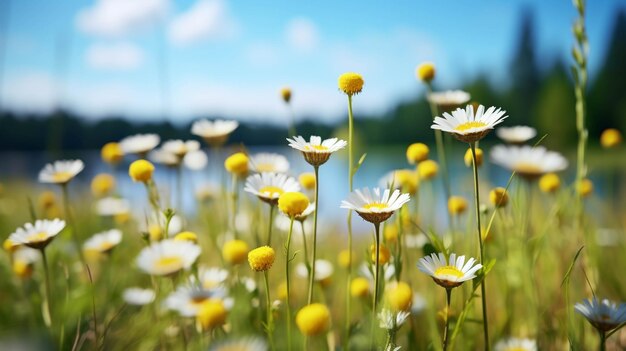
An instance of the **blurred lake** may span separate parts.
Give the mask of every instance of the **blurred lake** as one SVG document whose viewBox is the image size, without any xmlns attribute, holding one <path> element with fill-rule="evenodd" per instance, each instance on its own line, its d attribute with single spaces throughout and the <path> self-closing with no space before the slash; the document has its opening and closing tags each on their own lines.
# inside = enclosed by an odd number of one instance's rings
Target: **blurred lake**
<svg viewBox="0 0 626 351">
<path fill-rule="evenodd" d="M 26 182 L 33 195 L 42 190 L 57 188 L 50 185 L 40 184 L 36 181 L 38 174 L 45 164 L 58 159 L 79 158 L 85 162 L 85 169 L 72 184 L 72 195 L 77 195 L 77 186 L 83 189 L 78 191 L 88 192 L 90 180 L 98 173 L 112 173 L 116 176 L 118 193 L 130 201 L 133 209 L 142 210 L 147 207 L 145 190 L 143 186 L 132 182 L 127 173 L 128 165 L 133 159 L 129 156 L 120 164 L 114 168 L 101 161 L 99 149 L 53 156 L 49 153 L 41 152 L 8 152 L 0 153 L 3 164 L 0 168 L 0 182 L 15 181 Z M 320 167 L 320 218 L 342 224 L 345 220 L 346 210 L 338 208 L 348 192 L 347 150 L 334 154 L 328 162 Z M 381 186 L 381 178 L 394 169 L 413 168 L 406 161 L 404 148 L 390 147 L 388 148 L 377 148 L 368 152 L 364 163 L 355 176 L 354 188 Z M 220 185 L 224 158 L 235 152 L 235 148 L 226 148 L 219 155 L 211 151 L 207 152 L 209 159 L 208 166 L 203 170 L 194 172 L 186 168 L 183 172 L 183 212 L 187 215 L 192 215 L 196 209 L 195 191 L 202 185 L 208 183 Z M 445 223 L 446 207 L 441 174 L 431 182 L 423 182 L 420 186 L 420 211 L 423 218 L 428 218 L 429 223 L 439 226 Z M 453 195 L 463 196 L 471 203 L 473 196 L 473 181 L 471 168 L 465 167 L 463 160 L 465 149 L 459 146 L 448 151 L 449 164 Z M 251 154 L 263 152 L 279 153 L 287 157 L 291 165 L 290 175 L 296 177 L 303 172 L 313 172 L 312 167 L 305 162 L 301 154 L 288 147 L 250 147 L 247 151 Z M 482 182 L 491 186 L 505 186 L 510 176 L 510 172 L 490 163 L 487 156 L 488 146 L 485 161 L 479 171 Z M 157 166 L 155 180 L 160 190 L 165 192 L 166 200 L 171 189 L 175 189 L 175 171 L 162 166 Z M 606 179 L 603 174 L 595 172 L 593 178 L 597 194 L 602 196 Z M 568 184 L 574 178 L 574 166 L 571 162 L 568 171 L 562 175 Z M 241 197 L 248 197 L 250 201 L 257 201 L 252 196 L 242 191 Z M 169 203 L 177 204 L 175 195 Z M 361 228 L 360 219 L 353 222 Z M 436 154 L 435 150 L 431 148 L 431 158 Z M 355 161 L 362 155 L 355 153 Z M 489 190 L 483 187 L 483 194 Z M 483 203 L 488 200 L 483 197 Z"/>
</svg>

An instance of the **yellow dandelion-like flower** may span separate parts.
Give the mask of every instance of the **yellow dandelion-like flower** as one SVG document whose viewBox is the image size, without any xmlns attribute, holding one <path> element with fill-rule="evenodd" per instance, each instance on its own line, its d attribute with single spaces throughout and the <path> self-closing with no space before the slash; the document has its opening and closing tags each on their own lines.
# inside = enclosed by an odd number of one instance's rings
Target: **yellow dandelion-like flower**
<svg viewBox="0 0 626 351">
<path fill-rule="evenodd" d="M 350 289 L 351 296 L 356 297 L 365 297 L 369 295 L 370 291 L 370 285 L 369 281 L 365 278 L 361 277 L 356 277 L 358 278 L 354 278 L 351 282 Z"/>
<path fill-rule="evenodd" d="M 216 299 L 210 299 L 203 302 L 196 317 L 197 323 L 201 326 L 202 330 L 208 331 L 225 324 L 228 312 L 222 300 Z"/>
<path fill-rule="evenodd" d="M 303 173 L 299 175 L 298 179 L 300 184 L 303 188 L 308 190 L 312 190 L 315 188 L 315 184 L 316 182 L 314 173 L 306 172 L 308 173 Z"/>
<path fill-rule="evenodd" d="M 347 95 L 351 96 L 357 94 L 361 92 L 364 84 L 364 80 L 360 74 L 352 72 L 348 72 L 341 75 L 338 80 L 338 88 L 342 91 Z"/>
<path fill-rule="evenodd" d="M 431 160 L 426 160 L 424 161 L 419 163 L 417 169 L 419 177 L 424 180 L 429 180 L 435 177 L 438 173 L 439 168 L 437 163 L 435 161 Z"/>
<path fill-rule="evenodd" d="M 416 76 L 422 81 L 427 82 L 431 82 L 435 77 L 436 70 L 435 69 L 435 65 L 431 62 L 425 62 L 421 64 L 416 68 Z"/>
<path fill-rule="evenodd" d="M 490 191 L 489 197 L 490 201 L 493 206 L 499 207 L 503 207 L 507 205 L 508 203 L 509 198 L 508 194 L 505 189 L 506 188 L 498 187 Z"/>
<path fill-rule="evenodd" d="M 389 284 L 386 288 L 385 295 L 388 306 L 394 311 L 409 311 L 411 307 L 413 299 L 413 292 L 411 288 L 407 283 L 403 282 L 397 282 Z"/>
<path fill-rule="evenodd" d="M 3 245 L 4 250 L 10 253 L 12 253 L 16 251 L 16 250 L 21 246 L 8 238 L 4 240 Z"/>
<path fill-rule="evenodd" d="M 429 147 L 422 143 L 413 143 L 407 148 L 406 153 L 406 157 L 409 164 L 417 164 L 428 159 L 429 153 Z"/>
<path fill-rule="evenodd" d="M 101 150 L 101 157 L 104 162 L 111 164 L 116 164 L 120 162 L 124 157 L 124 153 L 119 143 L 111 142 L 104 145 Z"/>
<path fill-rule="evenodd" d="M 560 179 L 558 175 L 554 173 L 549 173 L 542 176 L 539 181 L 539 186 L 542 192 L 547 193 L 553 193 L 557 191 L 560 187 L 561 183 Z"/>
<path fill-rule="evenodd" d="M 17 260 L 13 262 L 12 267 L 13 273 L 18 277 L 22 279 L 27 279 L 31 277 L 33 272 L 33 265 L 30 263 Z"/>
<path fill-rule="evenodd" d="M 146 160 L 141 159 L 135 161 L 130 165 L 129 170 L 129 175 L 134 182 L 147 182 L 151 180 L 155 169 L 154 165 L 150 162 Z"/>
<path fill-rule="evenodd" d="M 350 265 L 350 251 L 346 249 L 341 251 L 340 251 L 338 255 L 338 262 L 340 266 L 344 268 L 348 268 Z M 354 260 L 354 255 L 352 255 L 352 259 Z"/>
<path fill-rule="evenodd" d="M 263 271 L 269 270 L 272 266 L 274 262 L 275 258 L 275 250 L 268 246 L 262 246 L 253 250 L 248 253 L 248 261 L 251 269 L 258 272 Z"/>
<path fill-rule="evenodd" d="M 330 311 L 325 305 L 318 303 L 315 303 L 308 305 L 299 310 L 296 316 L 296 324 L 303 335 L 308 336 L 314 336 L 319 335 L 327 331 L 330 325 Z"/>
<path fill-rule="evenodd" d="M 393 243 L 397 242 L 398 234 L 398 227 L 394 225 L 385 225 L 384 229 L 383 234 L 385 241 L 389 243 Z"/>
<path fill-rule="evenodd" d="M 451 196 L 448 201 L 448 208 L 449 212 L 453 215 L 459 215 L 463 213 L 467 210 L 468 204 L 466 199 L 462 197 L 456 196 Z"/>
<path fill-rule="evenodd" d="M 620 145 L 623 139 L 621 132 L 618 129 L 610 128 L 603 131 L 601 135 L 600 140 L 601 145 L 605 148 L 614 148 Z"/>
<path fill-rule="evenodd" d="M 380 244 L 379 253 L 379 265 L 383 265 L 389 262 L 391 257 L 391 253 L 388 247 L 383 244 Z M 375 263 L 376 261 L 376 247 L 373 243 L 370 247 L 371 257 L 371 261 Z"/>
<path fill-rule="evenodd" d="M 91 184 L 91 188 L 92 194 L 96 197 L 103 197 L 107 195 L 114 190 L 116 184 L 115 179 L 112 175 L 104 173 L 95 176 L 92 180 Z"/>
<path fill-rule="evenodd" d="M 284 87 L 280 90 L 280 94 L 282 98 L 285 103 L 289 103 L 291 99 L 292 95 L 292 92 L 290 88 L 288 87 Z"/>
<path fill-rule="evenodd" d="M 589 179 L 584 178 L 586 179 L 583 179 L 577 184 L 576 189 L 579 194 L 584 197 L 586 197 L 593 193 L 594 187 L 593 182 Z"/>
<path fill-rule="evenodd" d="M 233 265 L 241 264 L 245 261 L 249 251 L 249 246 L 245 241 L 241 240 L 232 240 L 227 242 L 223 245 L 222 252 L 223 257 L 225 261 Z"/>
<path fill-rule="evenodd" d="M 150 241 L 160 241 L 163 237 L 163 231 L 159 225 L 155 224 L 152 224 L 148 226 L 148 234 Z"/>
<path fill-rule="evenodd" d="M 278 299 L 283 300 L 287 300 L 287 283 L 285 282 L 281 282 L 276 289 L 276 294 L 277 292 Z"/>
<path fill-rule="evenodd" d="M 307 196 L 302 193 L 298 192 L 286 192 L 281 194 L 278 200 L 278 205 L 279 209 L 289 217 L 293 217 L 301 215 L 305 211 L 309 205 L 309 200 Z"/>
<path fill-rule="evenodd" d="M 38 200 L 39 207 L 45 210 L 51 209 L 51 208 L 55 206 L 56 202 L 56 196 L 54 192 L 50 191 L 44 191 L 39 195 Z"/>
<path fill-rule="evenodd" d="M 247 155 L 241 152 L 238 152 L 228 157 L 225 161 L 224 165 L 226 170 L 231 173 L 240 176 L 246 175 L 248 172 L 249 159 Z"/>
<path fill-rule="evenodd" d="M 464 162 L 467 167 L 472 167 L 473 163 L 473 156 L 471 150 L 471 148 L 468 148 L 464 156 Z M 479 167 L 482 166 L 483 162 L 484 156 L 483 150 L 477 147 L 475 151 L 476 153 L 477 166 Z"/>
<path fill-rule="evenodd" d="M 198 240 L 198 237 L 196 233 L 189 231 L 184 231 L 175 235 L 174 238 L 175 241 L 188 241 L 197 244 Z"/>
</svg>

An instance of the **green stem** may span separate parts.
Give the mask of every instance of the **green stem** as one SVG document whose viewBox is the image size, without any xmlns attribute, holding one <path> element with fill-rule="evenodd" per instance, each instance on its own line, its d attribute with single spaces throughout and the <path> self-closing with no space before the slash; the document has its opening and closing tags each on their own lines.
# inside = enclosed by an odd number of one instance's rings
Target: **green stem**
<svg viewBox="0 0 626 351">
<path fill-rule="evenodd" d="M 606 332 L 604 331 L 599 331 L 600 336 L 600 340 L 599 349 L 601 351 L 605 351 L 606 349 Z"/>
<path fill-rule="evenodd" d="M 351 323 L 351 303 L 350 288 L 352 272 L 352 250 L 353 246 L 352 239 L 352 211 L 350 210 L 347 217 L 348 241 L 348 260 L 347 275 L 345 296 L 346 304 L 345 329 L 344 344 L 344 350 L 349 350 L 350 329 Z M 354 174 L 353 169 L 353 134 L 354 124 L 352 106 L 352 96 L 348 95 L 348 154 L 349 191 L 352 192 L 353 188 L 353 178 Z M 316 212 L 319 207 L 316 202 Z"/>
<path fill-rule="evenodd" d="M 238 200 L 238 176 L 235 174 L 233 174 L 231 183 L 232 187 L 231 192 L 232 199 L 231 204 L 231 211 L 232 215 L 231 220 L 231 229 L 233 233 L 235 239 L 238 239 L 238 235 L 236 225 L 237 204 Z"/>
<path fill-rule="evenodd" d="M 484 258 L 482 234 L 480 210 L 480 198 L 479 189 L 478 172 L 476 152 L 476 142 L 470 143 L 473 160 L 474 188 L 476 213 L 477 227 L 479 243 L 480 255 L 480 262 L 484 265 Z M 482 304 L 483 326 L 484 339 L 486 351 L 490 350 L 488 327 L 486 295 L 486 285 L 485 287 L 486 277 L 484 277 L 481 282 L 481 296 Z"/>
<path fill-rule="evenodd" d="M 308 255 L 308 248 L 306 236 L 305 231 L 304 221 L 300 221 L 301 230 L 302 234 L 303 247 L 304 251 L 304 261 L 305 265 L 307 268 L 309 277 L 308 278 L 310 279 L 311 270 L 311 266 Z"/>
<path fill-rule="evenodd" d="M 287 238 L 286 249 L 285 256 L 286 254 L 285 263 L 286 287 L 287 299 L 286 297 L 287 317 L 286 321 L 287 325 L 287 349 L 291 351 L 291 317 L 290 294 L 290 276 L 289 265 L 291 260 L 290 257 L 290 250 L 291 240 L 293 229 L 294 216 L 291 216 L 290 221 L 289 233 Z"/>
<path fill-rule="evenodd" d="M 317 227 L 319 204 L 319 166 L 314 166 L 315 182 L 315 204 L 316 208 L 314 214 L 313 242 L 311 267 L 310 271 L 308 291 L 308 304 L 311 304 L 313 299 L 313 287 L 315 277 L 316 247 Z"/>
<path fill-rule="evenodd" d="M 76 226 L 74 224 L 73 218 L 71 214 L 70 207 L 69 193 L 67 183 L 62 185 L 63 203 L 64 203 L 65 217 L 69 227 L 71 228 L 71 233 L 74 244 L 77 251 L 80 259 L 83 266 L 86 266 L 86 261 L 84 257 L 80 242 L 79 240 Z"/>
<path fill-rule="evenodd" d="M 49 274 L 49 268 L 47 260 L 47 257 L 45 253 L 45 248 L 40 249 L 44 268 L 45 282 L 45 303 L 47 316 L 44 316 L 44 321 L 49 328 L 52 329 L 52 315 L 51 310 L 52 312 L 51 301 L 51 288 Z"/>
<path fill-rule="evenodd" d="M 274 204 L 270 204 L 269 218 L 268 223 L 268 231 L 267 242 L 267 246 L 271 246 L 272 233 L 273 223 L 273 217 L 275 206 Z"/>
<path fill-rule="evenodd" d="M 447 305 L 445 319 L 445 327 L 443 337 L 443 351 L 447 351 L 448 345 L 449 320 L 450 307 L 451 301 L 451 295 L 452 289 L 448 288 L 446 288 L 446 297 Z"/>
<path fill-rule="evenodd" d="M 267 321 L 266 330 L 271 350 L 275 350 L 275 347 L 273 339 L 273 320 L 272 309 L 269 284 L 268 272 L 267 270 L 263 272 L 264 276 L 264 280 L 266 293 L 266 299 Z"/>
<path fill-rule="evenodd" d="M 374 281 L 375 285 L 374 290 L 372 315 L 372 327 L 371 340 L 372 347 L 375 347 L 375 330 L 377 309 L 378 305 L 379 293 L 380 267 L 379 261 L 380 251 L 380 223 L 374 223 L 375 231 L 375 262 Z"/>
</svg>

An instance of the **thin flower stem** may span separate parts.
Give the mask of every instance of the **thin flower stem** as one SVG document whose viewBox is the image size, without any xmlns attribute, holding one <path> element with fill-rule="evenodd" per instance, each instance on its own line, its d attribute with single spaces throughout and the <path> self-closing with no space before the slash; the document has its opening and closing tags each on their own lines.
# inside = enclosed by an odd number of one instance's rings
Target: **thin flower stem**
<svg viewBox="0 0 626 351">
<path fill-rule="evenodd" d="M 77 229 L 74 223 L 73 218 L 70 211 L 70 204 L 68 187 L 67 183 L 62 185 L 63 202 L 65 213 L 65 217 L 68 223 L 68 225 L 71 229 L 71 233 L 74 244 L 77 251 L 80 259 L 83 266 L 86 266 L 86 261 L 83 254 L 78 236 Z"/>
<path fill-rule="evenodd" d="M 286 297 L 287 315 L 286 321 L 287 327 L 287 349 L 291 351 L 291 317 L 290 294 L 290 276 L 289 265 L 291 260 L 290 255 L 290 251 L 291 239 L 293 231 L 294 216 L 291 216 L 290 220 L 290 224 L 289 231 L 287 239 L 285 255 L 286 255 L 285 262 L 286 288 L 287 298 Z"/>
<path fill-rule="evenodd" d="M 445 319 L 445 327 L 443 337 L 443 351 L 447 351 L 448 345 L 449 320 L 450 309 L 451 301 L 451 295 L 452 289 L 446 289 L 446 299 L 447 303 Z"/>
<path fill-rule="evenodd" d="M 46 323 L 47 327 L 52 328 L 52 319 L 51 294 L 51 290 L 49 272 L 49 268 L 47 258 L 45 251 L 45 247 L 39 250 L 41 252 L 44 269 L 45 281 L 45 303 L 47 316 L 44 316 L 44 322 Z"/>
<path fill-rule="evenodd" d="M 295 113 L 291 104 L 292 103 L 287 103 L 290 117 L 289 125 L 288 130 L 289 128 L 289 137 L 292 137 L 298 135 L 296 130 L 295 123 Z"/>
<path fill-rule="evenodd" d="M 374 279 L 375 283 L 373 300 L 372 319 L 372 333 L 371 337 L 372 343 L 372 347 L 376 346 L 375 345 L 375 331 L 376 317 L 379 295 L 380 266 L 379 262 L 380 252 L 380 223 L 374 223 L 375 231 L 375 251 L 376 249 L 375 258 L 375 264 Z"/>
<path fill-rule="evenodd" d="M 232 213 L 231 222 L 231 229 L 233 232 L 235 240 L 236 239 L 238 239 L 238 235 L 236 225 L 237 204 L 238 200 L 238 177 L 235 173 L 232 176 L 232 191 L 231 195 L 232 199 L 231 206 L 231 215 Z"/>
<path fill-rule="evenodd" d="M 601 351 L 605 351 L 606 349 L 606 332 L 604 331 L 599 331 L 600 336 L 600 340 L 599 349 Z"/>
<path fill-rule="evenodd" d="M 270 204 L 269 216 L 268 225 L 268 231 L 267 242 L 267 246 L 271 246 L 272 233 L 273 223 L 273 219 L 275 206 L 274 204 Z"/>
<path fill-rule="evenodd" d="M 304 255 L 305 266 L 307 267 L 309 277 L 308 277 L 310 280 L 311 268 L 311 267 L 308 255 L 308 247 L 307 243 L 305 230 L 304 221 L 300 221 L 302 236 L 303 243 Z"/>
<path fill-rule="evenodd" d="M 266 293 L 266 299 L 267 321 L 266 330 L 271 350 L 275 350 L 275 347 L 273 339 L 273 319 L 269 285 L 268 271 L 267 270 L 263 272 L 264 276 L 264 281 Z"/>
<path fill-rule="evenodd" d="M 348 241 L 348 260 L 345 298 L 346 300 L 346 314 L 345 325 L 344 346 L 344 350 L 349 350 L 350 329 L 351 323 L 351 301 L 350 288 L 352 272 L 352 250 L 353 246 L 352 237 L 352 211 L 350 210 L 347 217 Z M 353 161 L 353 132 L 354 126 L 352 106 L 352 96 L 348 94 L 348 163 L 349 191 L 352 192 L 353 188 L 353 178 L 354 174 L 353 169 L 354 166 Z M 319 207 L 316 201 L 316 212 Z"/>
<path fill-rule="evenodd" d="M 476 142 L 470 143 L 473 160 L 474 188 L 476 213 L 477 227 L 479 243 L 480 255 L 480 261 L 484 266 L 484 255 L 481 223 L 480 208 L 479 182 L 478 179 L 478 170 L 476 152 Z M 486 351 L 490 350 L 487 313 L 486 294 L 486 287 L 485 285 L 486 277 L 484 277 L 481 282 L 481 296 L 482 304 L 483 326 L 485 349 Z"/>
<path fill-rule="evenodd" d="M 313 299 L 313 293 L 315 274 L 316 248 L 317 227 L 317 223 L 319 204 L 319 166 L 314 166 L 315 182 L 315 204 L 316 208 L 314 212 L 314 221 L 312 251 L 312 260 L 309 277 L 308 296 L 308 304 L 311 304 Z"/>
</svg>

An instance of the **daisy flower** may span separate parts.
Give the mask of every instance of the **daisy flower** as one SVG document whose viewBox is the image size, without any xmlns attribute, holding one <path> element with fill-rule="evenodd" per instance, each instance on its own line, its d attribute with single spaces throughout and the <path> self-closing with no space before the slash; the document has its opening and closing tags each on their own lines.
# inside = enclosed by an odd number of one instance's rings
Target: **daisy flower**
<svg viewBox="0 0 626 351">
<path fill-rule="evenodd" d="M 182 141 L 184 140 L 169 140 L 164 142 L 161 148 L 165 151 L 175 155 L 180 158 L 184 157 L 187 154 L 191 152 L 196 151 L 200 149 L 200 143 L 195 140 Z"/>
<path fill-rule="evenodd" d="M 220 286 L 225 282 L 229 275 L 227 270 L 215 267 L 206 267 L 202 266 L 204 267 L 200 267 L 198 276 L 201 285 L 206 289 L 211 289 Z"/>
<path fill-rule="evenodd" d="M 510 144 L 522 144 L 533 138 L 537 135 L 536 129 L 528 126 L 514 126 L 510 127 L 501 127 L 496 130 L 496 135 L 501 139 L 506 142 Z"/>
<path fill-rule="evenodd" d="M 404 311 L 399 311 L 396 313 L 392 312 L 390 309 L 384 308 L 378 315 L 379 324 L 380 328 L 391 330 L 396 330 L 400 328 L 404 323 L 410 315 L 410 312 Z"/>
<path fill-rule="evenodd" d="M 249 164 L 250 164 L 250 168 L 253 172 L 262 173 L 287 173 L 289 169 L 289 163 L 286 157 L 282 155 L 274 153 L 259 153 L 250 157 Z"/>
<path fill-rule="evenodd" d="M 296 192 L 300 191 L 300 185 L 295 179 L 284 174 L 270 173 L 261 173 L 248 176 L 243 190 L 256 196 L 261 200 L 269 204 L 276 205 L 281 194 L 288 192 Z"/>
<path fill-rule="evenodd" d="M 151 151 L 149 155 L 149 160 L 155 163 L 163 165 L 169 167 L 176 167 L 180 164 L 181 160 L 178 156 L 162 148 Z"/>
<path fill-rule="evenodd" d="M 430 103 L 436 104 L 441 111 L 450 111 L 457 108 L 462 105 L 467 104 L 470 100 L 470 94 L 464 91 L 460 90 L 447 90 L 449 91 L 435 92 L 430 93 L 427 97 Z"/>
<path fill-rule="evenodd" d="M 227 141 L 228 137 L 239 125 L 238 121 L 224 120 L 218 120 L 212 121 L 205 119 L 193 123 L 191 130 L 192 134 L 202 137 L 209 145 L 218 146 L 223 144 Z"/>
<path fill-rule="evenodd" d="M 245 338 L 229 340 L 224 341 L 213 344 L 209 349 L 209 351 L 235 351 L 233 350 L 242 351 L 268 351 L 268 345 L 263 339 L 255 337 L 245 337 Z"/>
<path fill-rule="evenodd" d="M 184 156 L 183 160 L 183 164 L 189 169 L 194 171 L 198 171 L 203 169 L 207 167 L 208 161 L 208 157 L 204 151 L 199 150 L 189 152 Z"/>
<path fill-rule="evenodd" d="M 146 273 L 153 275 L 170 275 L 178 272 L 184 269 L 189 269 L 201 253 L 200 247 L 188 241 L 163 240 L 152 244 L 141 251 L 136 261 L 139 268 Z"/>
<path fill-rule="evenodd" d="M 374 224 L 382 222 L 388 219 L 395 211 L 400 209 L 405 204 L 411 200 L 409 194 L 402 194 L 397 190 L 392 191 L 386 188 L 382 193 L 380 188 L 373 188 L 371 192 L 369 188 L 364 188 L 350 193 L 347 200 L 342 200 L 341 207 L 342 208 L 356 211 L 363 219 Z"/>
<path fill-rule="evenodd" d="M 606 299 L 599 301 L 595 297 L 575 304 L 574 309 L 581 314 L 597 329 L 602 332 L 609 331 L 617 327 L 621 324 L 626 322 L 626 304 L 620 303 L 618 306 L 616 303 Z"/>
<path fill-rule="evenodd" d="M 160 137 L 155 134 L 138 134 L 131 136 L 129 136 L 121 140 L 119 144 L 125 154 L 136 154 L 141 156 L 145 156 L 148 152 L 152 150 L 158 145 L 160 141 Z"/>
<path fill-rule="evenodd" d="M 488 108 L 485 112 L 485 107 L 480 105 L 475 113 L 472 105 L 467 105 L 465 110 L 459 108 L 451 113 L 443 113 L 443 117 L 435 117 L 434 122 L 431 128 L 439 130 L 453 134 L 458 140 L 468 143 L 473 143 L 481 139 L 489 133 L 495 126 L 509 116 L 504 116 L 506 111 L 492 107 Z"/>
<path fill-rule="evenodd" d="M 457 257 L 456 253 L 451 253 L 448 261 L 443 253 L 436 254 L 434 253 L 429 256 L 424 257 L 419 260 L 418 269 L 424 273 L 430 275 L 437 284 L 447 289 L 451 289 L 460 285 L 464 282 L 472 279 L 476 276 L 476 272 L 482 268 L 482 264 L 477 264 L 474 258 L 465 261 L 465 256 L 461 256 Z"/>
<path fill-rule="evenodd" d="M 95 205 L 95 211 L 98 215 L 103 216 L 113 216 L 126 214 L 130 213 L 130 204 L 127 199 L 109 197 L 98 200 Z"/>
<path fill-rule="evenodd" d="M 287 138 L 289 146 L 302 152 L 306 161 L 313 166 L 319 166 L 325 163 L 329 158 L 332 153 L 342 149 L 347 145 L 346 141 L 335 138 L 332 138 L 323 140 L 318 136 L 311 136 L 309 143 L 301 136 L 296 136 L 291 139 Z"/>
<path fill-rule="evenodd" d="M 165 299 L 164 304 L 167 309 L 177 311 L 182 317 L 195 317 L 198 313 L 203 303 L 204 303 L 210 299 L 220 299 L 224 297 L 224 291 L 219 289 L 205 289 L 204 287 L 197 285 L 192 285 L 188 286 L 183 286 L 178 288 Z"/>
<path fill-rule="evenodd" d="M 508 338 L 499 341 L 495 346 L 495 351 L 536 351 L 537 349 L 536 341 L 534 340 L 523 338 Z"/>
<path fill-rule="evenodd" d="M 65 221 L 58 219 L 54 219 L 52 220 L 38 220 L 33 224 L 27 223 L 22 227 L 16 229 L 16 231 L 9 236 L 9 240 L 13 243 L 19 245 L 25 245 L 34 249 L 43 249 L 65 228 Z"/>
<path fill-rule="evenodd" d="M 123 299 L 127 304 L 139 306 L 144 305 L 151 303 L 155 300 L 156 295 L 154 291 L 150 289 L 145 289 L 135 287 L 129 288 L 124 290 L 123 295 Z"/>
<path fill-rule="evenodd" d="M 332 264 L 329 260 L 319 259 L 315 261 L 315 281 L 322 283 L 326 281 L 331 277 L 334 272 L 334 269 Z M 295 269 L 297 275 L 302 278 L 308 278 L 308 269 L 304 263 L 299 263 Z"/>
<path fill-rule="evenodd" d="M 40 183 L 44 183 L 65 184 L 72 180 L 72 179 L 84 169 L 84 163 L 80 160 L 61 160 L 46 165 L 40 172 L 38 178 Z"/>
<path fill-rule="evenodd" d="M 560 154 L 556 152 L 549 151 L 545 148 L 540 146 L 536 147 L 526 146 L 510 146 L 496 145 L 491 152 L 491 158 L 492 162 L 502 167 L 515 172 L 528 179 L 535 179 L 547 173 L 551 173 L 561 171 L 567 168 L 568 164 L 567 160 Z"/>
<path fill-rule="evenodd" d="M 382 276 L 384 277 L 385 281 L 389 281 L 394 277 L 395 273 L 395 266 L 392 264 L 386 264 L 382 266 Z M 363 263 L 360 268 L 360 272 L 364 277 L 373 282 L 374 281 L 374 277 L 373 272 L 370 267 L 367 263 Z"/>
<path fill-rule="evenodd" d="M 93 251 L 103 253 L 108 253 L 116 246 L 121 242 L 122 238 L 122 232 L 117 229 L 114 229 L 102 232 L 101 232 L 94 235 L 86 241 L 83 245 L 84 251 Z"/>
<path fill-rule="evenodd" d="M 307 217 L 316 210 L 316 204 L 312 202 L 313 203 L 309 203 L 309 204 L 305 210 L 300 214 L 295 216 L 294 219 L 298 221 L 302 221 L 306 220 Z"/>
</svg>

